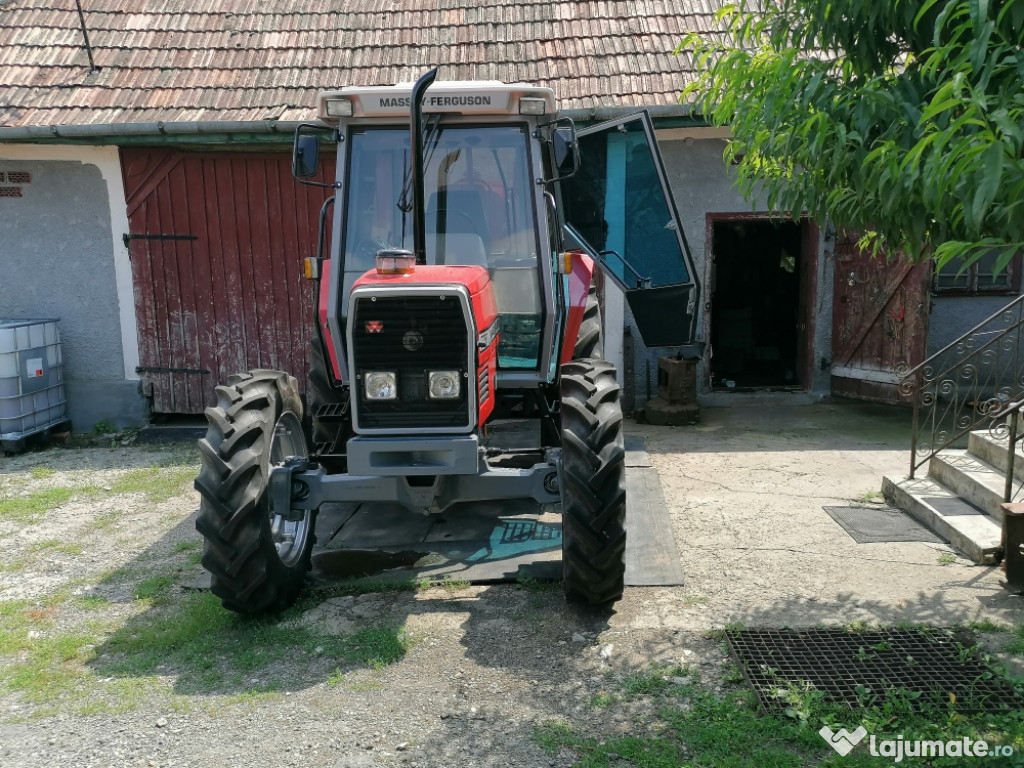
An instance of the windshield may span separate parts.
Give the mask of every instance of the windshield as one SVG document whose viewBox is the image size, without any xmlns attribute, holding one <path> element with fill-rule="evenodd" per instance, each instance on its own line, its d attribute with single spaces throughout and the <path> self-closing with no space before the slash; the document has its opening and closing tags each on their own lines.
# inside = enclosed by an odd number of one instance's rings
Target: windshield
<svg viewBox="0 0 1024 768">
<path fill-rule="evenodd" d="M 502 337 L 499 346 L 499 363 L 502 367 L 531 368 L 538 364 L 539 339 L 543 318 L 533 200 L 534 191 L 525 125 L 442 126 L 430 126 L 424 152 L 426 254 L 427 264 L 473 264 L 487 267 L 491 273 L 501 318 Z M 352 276 L 373 268 L 375 252 L 385 247 L 413 250 L 412 195 L 408 187 L 410 162 L 409 131 L 403 128 L 353 128 L 350 137 L 344 243 L 345 273 Z"/>
<path fill-rule="evenodd" d="M 433 130 L 425 149 L 424 173 L 428 264 L 478 264 L 495 267 L 510 259 L 537 259 L 526 131 L 521 125 L 443 127 Z M 407 129 L 353 129 L 350 150 L 345 242 L 346 272 L 373 268 L 375 251 L 384 247 L 413 249 L 411 194 L 408 189 L 409 158 L 409 135 Z"/>
</svg>

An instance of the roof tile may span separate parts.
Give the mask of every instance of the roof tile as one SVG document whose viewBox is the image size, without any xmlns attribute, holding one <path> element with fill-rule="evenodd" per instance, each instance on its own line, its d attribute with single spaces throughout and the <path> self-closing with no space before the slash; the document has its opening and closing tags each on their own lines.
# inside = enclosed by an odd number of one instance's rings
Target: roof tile
<svg viewBox="0 0 1024 768">
<path fill-rule="evenodd" d="M 5 31 L 0 60 L 0 126 L 216 120 L 306 119 L 312 115 L 318 90 L 349 85 L 382 84 L 412 80 L 429 67 L 439 66 L 443 80 L 478 79 L 524 80 L 554 88 L 562 108 L 672 104 L 693 75 L 692 55 L 672 53 L 685 31 L 720 36 L 713 15 L 722 0 L 592 0 L 442 0 L 428 7 L 410 0 L 150 0 L 87 0 L 84 12 L 98 72 L 90 74 L 77 13 L 56 0 L 14 0 L 0 7 L 0 27 Z"/>
</svg>

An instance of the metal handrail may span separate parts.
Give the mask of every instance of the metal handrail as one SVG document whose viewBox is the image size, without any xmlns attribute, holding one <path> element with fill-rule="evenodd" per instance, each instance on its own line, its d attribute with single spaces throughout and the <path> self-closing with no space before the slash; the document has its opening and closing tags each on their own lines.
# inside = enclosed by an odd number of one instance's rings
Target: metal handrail
<svg viewBox="0 0 1024 768">
<path fill-rule="evenodd" d="M 899 389 L 901 396 L 913 398 L 913 416 L 910 476 L 936 454 L 970 432 L 1020 409 L 1024 402 L 1024 356 L 1021 349 L 1021 337 L 1024 326 L 1024 295 L 1021 295 L 912 369 L 902 374 Z M 928 430 L 928 441 L 922 441 L 922 427 Z M 1014 433 L 1017 419 L 1011 417 Z"/>
</svg>

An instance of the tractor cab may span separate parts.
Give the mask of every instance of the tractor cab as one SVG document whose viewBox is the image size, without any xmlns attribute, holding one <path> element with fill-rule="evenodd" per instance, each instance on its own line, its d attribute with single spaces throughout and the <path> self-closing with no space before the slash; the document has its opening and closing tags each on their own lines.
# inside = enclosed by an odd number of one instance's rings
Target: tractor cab
<svg viewBox="0 0 1024 768">
<path fill-rule="evenodd" d="M 653 125 L 645 112 L 578 131 L 570 119 L 558 119 L 553 92 L 548 88 L 493 82 L 433 82 L 422 97 L 421 172 L 424 242 L 418 260 L 423 265 L 477 265 L 488 269 L 499 311 L 498 385 L 516 387 L 554 379 L 563 351 L 569 304 L 566 251 L 589 255 L 625 293 L 642 337 L 649 346 L 680 346 L 693 343 L 698 286 L 655 142 Z M 413 83 L 393 86 L 355 87 L 322 93 L 318 101 L 321 124 L 302 127 L 296 148 L 315 146 L 315 135 L 328 125 L 339 147 L 327 305 L 322 308 L 341 380 L 346 374 L 345 328 L 352 285 L 374 265 L 379 250 L 415 249 L 416 216 L 413 151 L 410 129 Z"/>
</svg>

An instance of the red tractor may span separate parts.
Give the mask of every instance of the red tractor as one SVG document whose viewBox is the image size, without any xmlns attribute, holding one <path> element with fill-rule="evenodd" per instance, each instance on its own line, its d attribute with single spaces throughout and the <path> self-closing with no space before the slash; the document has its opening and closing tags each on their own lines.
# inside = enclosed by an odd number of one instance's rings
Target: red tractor
<svg viewBox="0 0 1024 768">
<path fill-rule="evenodd" d="M 300 126 L 295 135 L 293 171 L 306 184 L 318 172 L 320 144 L 332 141 L 337 150 L 336 182 L 320 216 L 320 253 L 305 260 L 306 276 L 319 282 L 306 403 L 294 377 L 283 371 L 257 370 L 233 376 L 216 390 L 217 405 L 207 409 L 208 433 L 199 443 L 203 465 L 194 485 L 202 498 L 197 527 L 205 539 L 202 560 L 225 607 L 243 613 L 277 612 L 295 601 L 310 565 L 317 509 L 326 502 L 398 502 L 410 509 L 434 515 L 459 502 L 519 498 L 561 503 L 564 590 L 570 600 L 604 606 L 622 597 L 626 538 L 623 421 L 615 367 L 603 359 L 601 316 L 594 283 L 595 263 L 624 291 L 636 326 L 648 346 L 680 346 L 693 342 L 698 287 L 646 112 L 577 132 L 571 119 L 558 117 L 552 90 L 523 84 L 434 81 L 435 69 L 413 85 L 344 88 L 319 95 L 319 123 Z M 539 443 L 531 449 L 504 450 L 484 444 L 489 421 L 513 418 L 539 422 Z M 329 258 L 322 255 L 328 216 L 332 216 Z"/>
</svg>

